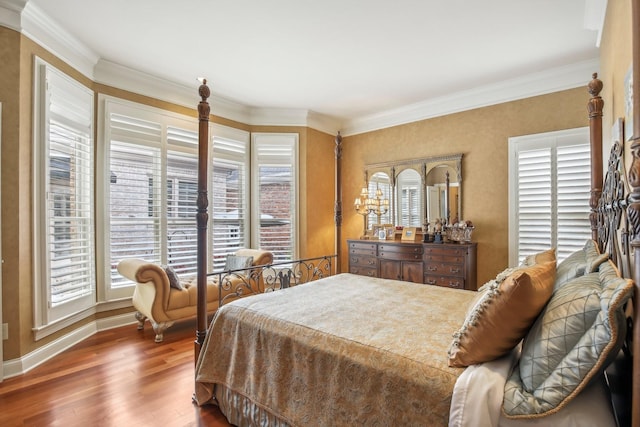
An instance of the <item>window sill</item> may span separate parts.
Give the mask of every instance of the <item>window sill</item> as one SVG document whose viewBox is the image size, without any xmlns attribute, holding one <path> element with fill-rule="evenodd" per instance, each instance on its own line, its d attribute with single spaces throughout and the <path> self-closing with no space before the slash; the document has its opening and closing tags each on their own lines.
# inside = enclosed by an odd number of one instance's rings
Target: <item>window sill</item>
<svg viewBox="0 0 640 427">
<path fill-rule="evenodd" d="M 43 325 L 38 327 L 33 328 L 35 342 L 72 325 L 96 314 L 109 311 L 125 308 L 132 307 L 131 298 L 124 298 L 117 300 L 97 303 L 92 307 L 69 316 L 47 325 Z"/>
</svg>

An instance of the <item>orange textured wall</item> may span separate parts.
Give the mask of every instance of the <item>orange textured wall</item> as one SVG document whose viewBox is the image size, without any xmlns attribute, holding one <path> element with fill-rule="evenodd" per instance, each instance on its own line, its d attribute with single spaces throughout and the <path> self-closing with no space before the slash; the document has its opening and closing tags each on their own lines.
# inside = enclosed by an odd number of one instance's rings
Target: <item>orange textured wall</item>
<svg viewBox="0 0 640 427">
<path fill-rule="evenodd" d="M 604 101 L 603 134 L 603 145 L 604 149 L 603 156 L 606 162 L 611 144 L 611 129 L 615 120 L 621 118 L 626 120 L 625 101 L 625 79 L 631 67 L 632 60 L 631 1 L 608 1 L 607 6 L 607 13 L 601 41 L 601 49 L 600 62 L 601 70 L 599 77 L 603 83 L 603 89 L 601 95 Z M 628 168 L 631 158 L 630 153 L 625 158 Z M 626 135 L 627 139 L 632 135 Z"/>
</svg>

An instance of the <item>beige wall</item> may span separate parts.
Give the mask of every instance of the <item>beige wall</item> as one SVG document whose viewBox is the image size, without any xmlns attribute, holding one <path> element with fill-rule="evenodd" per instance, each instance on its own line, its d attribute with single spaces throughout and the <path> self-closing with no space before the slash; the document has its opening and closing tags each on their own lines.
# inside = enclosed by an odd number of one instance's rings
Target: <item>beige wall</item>
<svg viewBox="0 0 640 427">
<path fill-rule="evenodd" d="M 362 216 L 357 215 L 348 201 L 355 199 L 363 181 L 363 169 L 365 164 L 395 160 L 463 153 L 462 172 L 462 199 L 463 219 L 472 221 L 476 227 L 473 239 L 478 242 L 478 287 L 508 266 L 508 137 L 588 126 L 586 107 L 589 96 L 586 86 L 591 77 L 587 74 L 584 87 L 468 111 L 345 138 L 343 170 L 343 200 L 347 201 L 345 205 L 343 239 L 359 237 L 363 226 Z M 346 246 L 343 242 L 343 270 L 347 269 Z"/>
<path fill-rule="evenodd" d="M 36 344 L 32 337 L 33 318 L 32 303 L 33 299 L 32 272 L 32 166 L 32 112 L 34 55 L 38 55 L 91 88 L 92 82 L 23 36 L 13 31 L 0 26 L 0 35 L 3 65 L 0 69 L 0 92 L 3 105 L 2 132 L 2 253 L 4 261 L 3 270 L 3 323 L 9 324 L 9 339 L 4 342 L 4 358 L 9 359 L 26 354 L 38 347 L 51 341 L 57 334 L 47 338 Z M 63 334 L 69 330 L 58 333 Z"/>
<path fill-rule="evenodd" d="M 599 77 L 603 83 L 603 89 L 601 95 L 604 101 L 603 134 L 603 144 L 605 148 L 603 155 L 606 163 L 608 155 L 608 150 L 611 144 L 611 128 L 616 118 L 625 118 L 625 103 L 624 81 L 627 73 L 631 66 L 632 59 L 631 4 L 630 0 L 607 1 L 607 15 L 601 40 L 600 67 Z M 630 162 L 632 156 L 628 155 L 625 161 Z M 627 134 L 626 138 L 631 137 Z"/>
<path fill-rule="evenodd" d="M 21 242 L 29 237 L 28 231 L 21 230 L 21 224 L 28 220 L 28 215 L 25 215 L 24 221 L 20 221 L 20 212 L 26 212 L 29 181 L 21 178 L 17 166 L 20 162 L 28 161 L 28 153 L 21 152 L 21 138 L 20 119 L 22 100 L 19 84 L 21 36 L 16 32 L 0 27 L 0 60 L 3 65 L 0 69 L 0 100 L 3 104 L 2 119 L 2 238 L 2 254 L 5 261 L 2 269 L 3 297 L 3 323 L 9 322 L 9 337 L 17 337 L 19 333 L 19 308 L 21 283 L 27 284 L 30 278 L 25 276 L 27 269 L 13 267 L 22 264 L 25 268 L 27 261 L 20 254 L 28 251 Z M 8 359 L 19 354 L 19 340 L 4 341 L 4 358 Z M 24 197 L 20 197 L 21 188 L 25 193 Z"/>
</svg>

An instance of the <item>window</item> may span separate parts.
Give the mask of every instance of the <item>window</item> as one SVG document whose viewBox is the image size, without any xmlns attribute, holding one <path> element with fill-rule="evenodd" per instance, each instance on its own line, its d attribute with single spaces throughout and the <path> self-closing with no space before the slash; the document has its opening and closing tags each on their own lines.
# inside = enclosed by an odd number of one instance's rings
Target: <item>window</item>
<svg viewBox="0 0 640 427">
<path fill-rule="evenodd" d="M 511 138 L 509 142 L 510 164 L 510 265 L 516 265 L 526 256 L 552 247 L 556 248 L 558 261 L 564 259 L 571 253 L 584 246 L 585 241 L 591 237 L 589 216 L 590 182 L 590 150 L 588 128 L 581 128 L 573 130 Z"/>
<path fill-rule="evenodd" d="M 95 299 L 95 272 L 93 173 L 94 146 L 93 141 L 93 92 L 40 59 L 36 57 L 35 74 L 35 96 L 34 181 L 35 212 L 34 237 L 36 329 L 41 329 L 58 321 L 93 306 Z"/>
<path fill-rule="evenodd" d="M 227 255 L 234 253 L 237 249 L 250 246 L 249 184 L 248 175 L 250 156 L 249 133 L 214 124 L 212 125 L 213 141 L 210 186 L 208 193 L 213 208 L 209 225 L 210 235 L 210 252 L 212 250 L 213 270 L 222 270 L 225 265 Z"/>
<path fill-rule="evenodd" d="M 196 222 L 197 178 L 197 121 L 181 116 L 104 97 L 105 120 L 104 169 L 103 174 L 105 219 L 100 235 L 105 236 L 105 300 L 131 296 L 130 283 L 117 272 L 117 264 L 125 257 L 139 257 L 154 263 L 171 265 L 178 274 L 196 274 L 197 232 Z"/>
<path fill-rule="evenodd" d="M 273 252 L 274 256 L 274 262 L 291 260 L 297 256 L 296 232 L 297 228 L 297 166 L 298 134 L 291 134 L 253 133 L 252 138 L 252 158 L 253 162 L 252 173 L 253 184 L 252 189 L 254 195 L 252 207 L 252 240 L 253 246 Z"/>
<path fill-rule="evenodd" d="M 131 284 L 116 271 L 119 261 L 127 257 L 139 257 L 155 263 L 171 265 L 180 275 L 191 275 L 197 273 L 197 224 L 198 146 L 197 123 L 195 119 L 104 96 L 104 160 L 101 173 L 104 197 L 100 197 L 102 220 L 99 235 L 104 236 L 105 282 L 103 299 L 109 300 L 131 296 Z M 247 132 L 212 123 L 209 153 L 208 194 L 209 199 L 208 246 L 209 272 L 223 269 L 227 256 L 243 246 L 272 250 L 276 260 L 291 260 L 295 253 L 297 214 L 297 134 L 257 134 L 252 142 Z"/>
</svg>

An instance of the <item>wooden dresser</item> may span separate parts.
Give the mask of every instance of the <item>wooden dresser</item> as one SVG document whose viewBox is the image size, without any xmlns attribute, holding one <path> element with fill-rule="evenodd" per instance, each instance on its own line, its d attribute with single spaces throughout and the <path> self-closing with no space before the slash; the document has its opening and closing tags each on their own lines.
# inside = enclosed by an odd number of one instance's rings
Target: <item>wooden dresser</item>
<svg viewBox="0 0 640 427">
<path fill-rule="evenodd" d="M 384 278 L 402 280 L 433 285 L 472 290 L 477 290 L 476 271 L 476 243 L 428 243 L 375 240 L 348 240 L 349 260 L 349 273 Z"/>
</svg>

